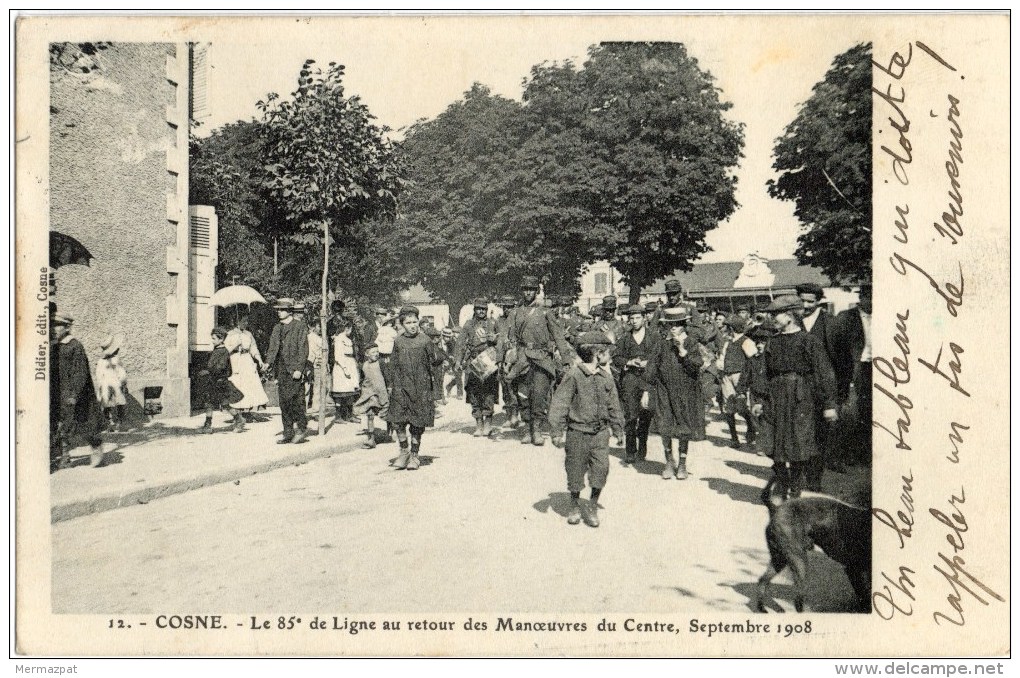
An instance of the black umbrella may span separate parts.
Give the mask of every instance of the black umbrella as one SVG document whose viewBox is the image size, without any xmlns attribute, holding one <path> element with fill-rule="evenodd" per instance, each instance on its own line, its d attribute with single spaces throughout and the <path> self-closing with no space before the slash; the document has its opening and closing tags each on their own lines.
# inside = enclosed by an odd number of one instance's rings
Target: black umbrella
<svg viewBox="0 0 1020 678">
<path fill-rule="evenodd" d="M 71 264 L 89 266 L 91 260 L 95 258 L 78 240 L 56 231 L 51 230 L 49 242 L 50 248 L 50 267 L 54 269 Z"/>
</svg>

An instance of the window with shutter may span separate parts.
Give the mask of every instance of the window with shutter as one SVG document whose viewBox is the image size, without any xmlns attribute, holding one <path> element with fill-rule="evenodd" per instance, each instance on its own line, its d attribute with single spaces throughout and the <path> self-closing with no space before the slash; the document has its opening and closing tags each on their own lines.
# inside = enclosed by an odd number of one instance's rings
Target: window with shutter
<svg viewBox="0 0 1020 678">
<path fill-rule="evenodd" d="M 595 283 L 595 295 L 606 295 L 608 286 L 607 273 L 596 273 L 594 277 Z"/>
<path fill-rule="evenodd" d="M 215 310 L 209 300 L 216 288 L 216 266 L 218 262 L 218 219 L 213 207 L 191 205 L 189 209 L 189 342 L 191 350 L 207 351 L 212 349 L 210 335 L 215 323 Z"/>
<path fill-rule="evenodd" d="M 189 114 L 192 121 L 198 122 L 210 117 L 210 111 L 208 105 L 208 43 L 190 43 L 189 48 L 189 65 L 190 77 L 189 100 Z"/>
</svg>

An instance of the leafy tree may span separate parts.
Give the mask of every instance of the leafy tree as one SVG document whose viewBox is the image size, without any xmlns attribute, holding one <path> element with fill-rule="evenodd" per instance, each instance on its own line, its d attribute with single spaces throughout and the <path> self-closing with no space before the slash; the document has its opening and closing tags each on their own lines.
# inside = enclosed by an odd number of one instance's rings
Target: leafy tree
<svg viewBox="0 0 1020 678">
<path fill-rule="evenodd" d="M 537 202 L 537 208 L 561 213 L 571 232 L 587 223 L 587 261 L 606 258 L 618 269 L 630 287 L 631 301 L 636 303 L 642 287 L 679 269 L 690 269 L 692 262 L 707 250 L 704 235 L 736 210 L 734 170 L 742 154 L 743 126 L 722 116 L 733 105 L 720 99 L 720 91 L 681 43 L 604 43 L 591 47 L 584 67 L 577 71 L 571 63 L 535 66 L 524 93 L 525 109 L 537 136 L 548 132 L 547 146 L 555 148 L 564 170 L 542 182 L 547 196 Z"/>
<path fill-rule="evenodd" d="M 836 57 L 823 80 L 814 86 L 812 94 L 775 144 L 773 168 L 780 173 L 779 179 L 768 181 L 768 191 L 773 197 L 796 202 L 795 213 L 805 228 L 798 238 L 796 256 L 801 263 L 816 266 L 836 282 L 865 282 L 871 279 L 872 219 L 872 187 L 871 136 L 872 102 L 871 43 L 857 45 Z"/>
<path fill-rule="evenodd" d="M 284 102 L 274 94 L 256 104 L 263 113 L 265 128 L 266 177 L 264 185 L 283 207 L 285 219 L 296 227 L 295 241 L 307 245 L 322 244 L 324 255 L 321 271 L 321 335 L 326 336 L 327 298 L 329 294 L 330 250 L 335 243 L 354 263 L 361 263 L 351 246 L 373 239 L 374 234 L 366 231 L 366 224 L 383 223 L 369 219 L 394 213 L 397 196 L 403 184 L 402 173 L 390 143 L 383 138 L 387 129 L 376 126 L 368 109 L 357 96 L 347 97 L 343 84 L 344 66 L 331 62 L 324 71 L 315 67 L 313 60 L 306 60 L 299 74 L 297 90 Z M 320 431 L 324 425 L 324 406 L 320 404 Z M 346 272 L 351 276 L 363 273 L 355 268 Z"/>
</svg>

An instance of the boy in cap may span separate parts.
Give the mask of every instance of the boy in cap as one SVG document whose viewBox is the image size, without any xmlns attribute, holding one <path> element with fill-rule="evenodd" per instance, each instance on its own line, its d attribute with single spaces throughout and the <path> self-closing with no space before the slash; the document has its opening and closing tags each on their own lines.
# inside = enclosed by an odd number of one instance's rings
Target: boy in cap
<svg viewBox="0 0 1020 678">
<path fill-rule="evenodd" d="M 467 399 L 472 408 L 472 415 L 476 423 L 474 437 L 490 436 L 491 431 L 491 422 L 498 393 L 498 370 L 483 377 L 470 367 L 471 362 L 483 353 L 490 350 L 495 364 L 498 329 L 496 320 L 488 318 L 488 301 L 480 298 L 474 301 L 473 316 L 464 324 L 454 351 L 455 370 L 460 371 L 468 364 L 465 388 Z"/>
<path fill-rule="evenodd" d="M 367 449 L 372 449 L 376 447 L 375 424 L 375 416 L 385 419 L 388 413 L 389 397 L 380 363 L 380 356 L 378 346 L 373 342 L 365 346 L 365 358 L 362 368 L 364 376 L 359 399 L 354 406 L 354 413 L 359 416 L 365 415 L 367 440 L 362 446 Z"/>
<path fill-rule="evenodd" d="M 584 488 L 586 474 L 592 489 L 585 522 L 592 527 L 599 527 L 598 501 L 609 472 L 608 451 L 610 430 L 618 440 L 622 435 L 623 421 L 615 385 L 602 368 L 609 364 L 611 341 L 599 332 L 583 333 L 578 340 L 578 356 L 581 362 L 570 367 L 553 397 L 549 413 L 552 440 L 555 446 L 565 446 L 565 466 L 568 490 L 571 496 L 571 507 L 567 518 L 568 524 L 579 524 L 581 517 L 580 492 Z"/>
<path fill-rule="evenodd" d="M 813 458 L 820 454 L 815 429 L 815 408 L 821 409 L 825 422 L 836 422 L 836 387 L 834 374 L 820 341 L 802 329 L 796 315 L 803 303 L 794 294 L 776 298 L 766 310 L 773 315 L 778 334 L 770 339 L 765 350 L 766 375 L 769 381 L 768 401 L 774 432 L 771 454 L 778 486 L 792 498 L 799 496 L 805 485 L 807 471 Z M 764 407 L 758 404 L 752 412 L 756 416 L 763 414 Z M 807 489 L 820 490 L 820 477 L 817 485 L 813 484 Z"/>
<path fill-rule="evenodd" d="M 750 328 L 745 335 L 755 343 L 756 352 L 745 361 L 743 370 L 738 383 L 738 397 L 746 408 L 748 427 L 746 438 L 749 447 L 755 450 L 757 456 L 765 456 L 765 450 L 771 450 L 772 440 L 770 423 L 761 413 L 769 409 L 768 405 L 769 385 L 766 373 L 764 354 L 768 339 L 774 334 L 768 327 L 763 325 Z"/>
<path fill-rule="evenodd" d="M 395 428 L 401 452 L 392 464 L 399 470 L 417 470 L 420 465 L 419 454 L 424 428 L 433 426 L 435 421 L 434 380 L 434 368 L 442 365 L 445 357 L 419 328 L 419 310 L 413 306 L 405 306 L 400 310 L 399 321 L 403 333 L 395 338 L 391 360 L 392 379 L 388 420 Z"/>
<path fill-rule="evenodd" d="M 622 375 L 620 394 L 625 420 L 625 443 L 626 451 L 625 464 L 635 463 L 638 459 L 645 460 L 647 453 L 647 441 L 652 415 L 651 410 L 641 404 L 649 388 L 644 376 L 649 361 L 656 351 L 661 338 L 658 333 L 647 328 L 645 322 L 645 308 L 639 305 L 626 307 L 624 313 L 631 327 L 617 340 L 612 360 L 618 374 Z"/>
</svg>

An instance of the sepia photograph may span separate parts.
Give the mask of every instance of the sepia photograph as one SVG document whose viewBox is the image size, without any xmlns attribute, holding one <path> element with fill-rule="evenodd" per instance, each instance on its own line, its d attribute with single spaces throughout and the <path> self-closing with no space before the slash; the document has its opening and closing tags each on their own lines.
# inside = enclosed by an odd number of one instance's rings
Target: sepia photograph
<svg viewBox="0 0 1020 678">
<path fill-rule="evenodd" d="M 962 94 L 927 94 L 910 136 L 906 109 L 937 76 L 920 76 L 908 96 L 904 74 L 929 68 L 952 85 L 992 75 L 958 69 L 968 38 L 940 42 L 958 17 L 928 18 L 925 37 L 862 16 L 659 16 L 636 17 L 440 17 L 24 18 L 18 25 L 18 80 L 35 95 L 17 110 L 20 176 L 35 194 L 21 194 L 17 225 L 19 304 L 19 504 L 32 487 L 31 509 L 19 517 L 18 566 L 33 565 L 31 594 L 20 578 L 21 652 L 84 652 L 30 632 L 44 618 L 79 626 L 122 654 L 287 654 L 304 648 L 330 655 L 783 656 L 897 656 L 969 648 L 919 639 L 898 652 L 881 642 L 899 622 L 945 631 L 971 610 L 1007 619 L 1008 533 L 979 545 L 981 501 L 991 517 L 1009 494 L 983 497 L 959 489 L 952 466 L 920 480 L 947 448 L 939 400 L 967 395 L 948 427 L 958 467 L 973 436 L 1004 436 L 965 416 L 979 386 L 967 335 L 939 333 L 966 314 L 971 335 L 983 321 L 967 305 L 973 270 L 966 258 L 921 263 L 909 227 L 962 241 L 963 192 L 979 180 L 963 171 L 971 127 L 945 155 L 945 126 L 972 124 Z M 1008 228 L 990 231 L 975 259 L 992 259 L 982 288 L 1008 278 Z M 1008 640 L 997 635 L 975 654 L 1008 655 Z M 909 457 L 929 428 L 939 451 Z M 840 648 L 837 637 L 858 628 L 862 645 Z M 935 549 L 904 561 L 923 538 Z M 1005 288 L 988 306 L 1009 310 Z M 983 18 L 1002 37 L 1009 23 Z M 913 212 L 893 189 L 912 191 Z M 986 209 L 1008 206 L 1008 189 Z M 936 483 L 948 506 L 928 496 Z"/>
</svg>

